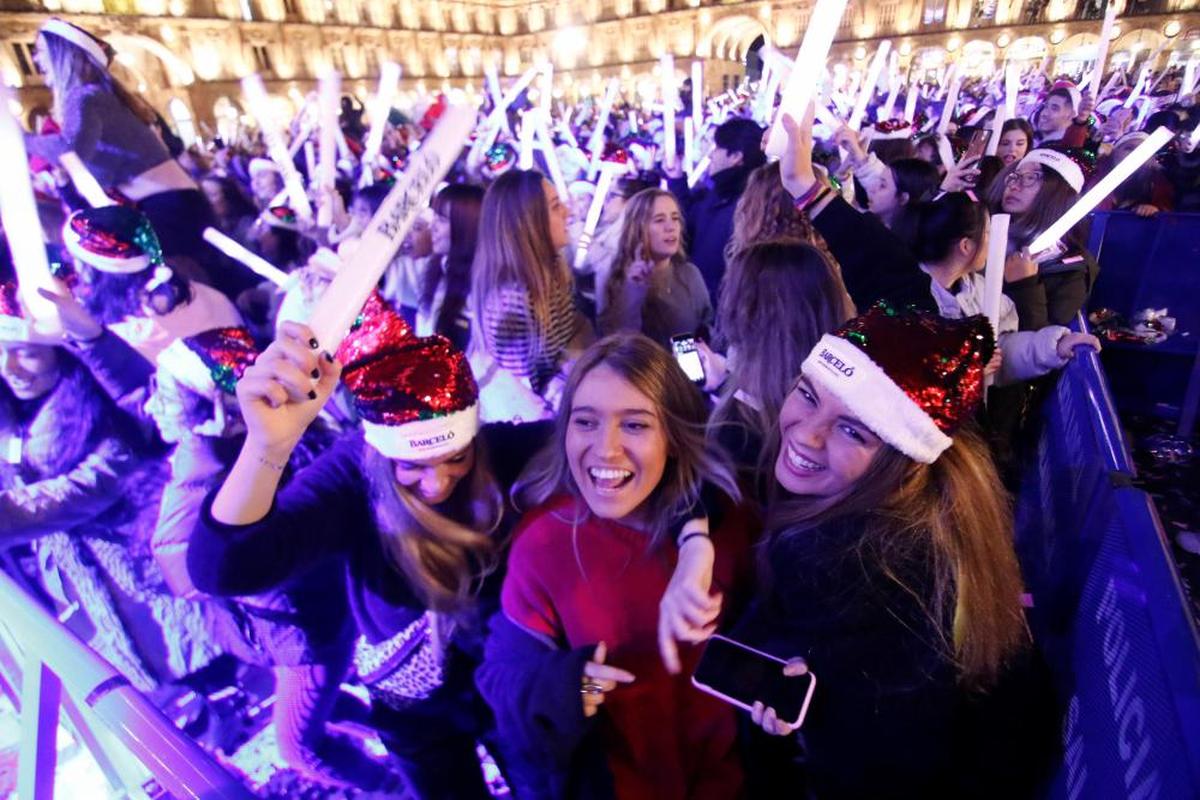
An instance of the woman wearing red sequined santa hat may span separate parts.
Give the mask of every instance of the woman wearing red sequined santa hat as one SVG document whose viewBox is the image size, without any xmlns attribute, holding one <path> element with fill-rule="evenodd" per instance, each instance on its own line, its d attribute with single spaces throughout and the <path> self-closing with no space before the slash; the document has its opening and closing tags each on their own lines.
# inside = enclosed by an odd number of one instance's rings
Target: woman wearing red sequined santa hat
<svg viewBox="0 0 1200 800">
<path fill-rule="evenodd" d="M 405 321 L 375 295 L 364 310 L 361 324 L 344 342 L 335 361 L 304 324 L 284 322 L 279 337 L 244 374 L 236 389 L 248 436 L 228 478 L 206 503 L 189 548 L 189 572 L 198 589 L 223 596 L 259 592 L 283 584 L 332 554 L 346 559 L 346 590 L 357 635 L 355 668 L 371 693 L 373 723 L 400 766 L 411 794 L 421 798 L 489 798 L 474 747 L 490 733 L 491 718 L 471 678 L 482 649 L 483 620 L 495 605 L 498 588 L 489 578 L 500 560 L 503 495 L 488 458 L 489 444 L 497 451 L 533 452 L 530 443 L 496 442 L 512 432 L 478 428 L 478 391 L 465 357 L 444 337 L 414 338 Z M 331 394 L 340 376 L 352 394 L 364 427 L 362 433 L 346 436 L 279 490 L 279 477 L 299 438 Z"/>
<path fill-rule="evenodd" d="M 803 785 L 819 797 L 992 797 L 991 780 L 1009 797 L 1028 796 L 1011 785 L 1020 772 L 998 776 L 978 765 L 987 755 L 1007 767 L 1028 763 L 961 746 L 981 734 L 984 748 L 1003 747 L 1000 735 L 965 727 L 959 715 L 965 702 L 980 700 L 1008 680 L 1009 669 L 1029 643 L 1020 601 L 1022 582 L 1013 546 L 1013 523 L 1001 483 L 983 442 L 970 425 L 983 394 L 983 372 L 995 345 L 990 327 L 982 316 L 953 320 L 878 306 L 818 341 L 780 412 L 772 497 L 767 508 L 767 530 L 760 554 L 761 585 L 757 599 L 729 636 L 788 661 L 783 674 L 797 678 L 810 669 L 818 681 L 802 730 L 806 752 L 799 776 L 794 743 L 750 741 L 747 771 L 752 791 Z M 763 735 L 792 736 L 797 722 L 754 703 L 752 741 Z"/>
</svg>

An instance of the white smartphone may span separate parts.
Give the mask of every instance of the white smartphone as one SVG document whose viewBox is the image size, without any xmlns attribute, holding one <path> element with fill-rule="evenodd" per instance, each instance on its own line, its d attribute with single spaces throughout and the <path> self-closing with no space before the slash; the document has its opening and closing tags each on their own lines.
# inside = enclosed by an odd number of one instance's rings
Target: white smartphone
<svg viewBox="0 0 1200 800">
<path fill-rule="evenodd" d="M 702 385 L 706 382 L 706 377 L 696 344 L 696 338 L 694 334 L 686 334 L 671 337 L 672 350 L 675 358 L 689 379 L 695 383 Z"/>
<path fill-rule="evenodd" d="M 708 642 L 692 679 L 693 686 L 735 706 L 750 711 L 756 700 L 775 710 L 778 719 L 794 726 L 803 725 L 816 685 L 816 676 L 811 672 L 795 677 L 784 676 L 783 671 L 786 661 L 720 635 L 715 635 Z"/>
</svg>

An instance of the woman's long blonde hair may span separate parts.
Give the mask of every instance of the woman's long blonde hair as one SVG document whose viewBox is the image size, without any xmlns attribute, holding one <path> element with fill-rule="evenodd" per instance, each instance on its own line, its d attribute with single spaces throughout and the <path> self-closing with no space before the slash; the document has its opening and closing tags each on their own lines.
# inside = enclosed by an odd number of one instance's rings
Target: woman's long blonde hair
<svg viewBox="0 0 1200 800">
<path fill-rule="evenodd" d="M 817 501 L 788 494 L 774 481 L 767 519 L 768 538 L 796 536 L 839 519 L 861 519 L 863 534 L 855 549 L 861 562 L 878 565 L 884 574 L 922 604 L 934 629 L 942 634 L 945 653 L 958 667 L 961 684 L 971 689 L 984 690 L 994 684 L 1008 662 L 1030 642 L 1020 599 L 1023 585 L 1013 543 L 1013 522 L 1010 503 L 983 438 L 966 429 L 956 432 L 953 444 L 932 464 L 918 463 L 885 444 L 867 470 L 846 493 Z M 933 586 L 910 585 L 901 574 L 904 563 L 922 559 L 932 553 Z M 786 582 L 788 575 L 770 575 L 770 564 L 763 560 L 770 582 Z M 773 441 L 777 451 L 779 440 L 778 430 Z"/>
<path fill-rule="evenodd" d="M 53 95 L 54 117 L 61 124 L 65 123 L 62 106 L 69 93 L 77 87 L 85 85 L 99 85 L 116 96 L 129 110 L 146 125 L 157 124 L 158 118 L 152 107 L 141 97 L 127 89 L 116 77 L 96 63 L 82 49 L 65 39 L 48 31 L 42 31 L 40 35 L 53 71 L 52 91 Z M 97 40 L 102 47 L 108 48 L 107 43 Z"/>
<path fill-rule="evenodd" d="M 752 171 L 734 212 L 732 235 L 726 245 L 725 258 L 727 263 L 733 260 L 740 250 L 751 244 L 772 239 L 796 239 L 815 245 L 820 239 L 820 247 L 824 248 L 824 243 L 816 233 L 807 217 L 796 210 L 794 200 L 782 186 L 779 162 L 771 162 Z"/>
<path fill-rule="evenodd" d="M 564 259 L 553 247 L 550 229 L 550 213 L 545 194 L 545 179 L 535 171 L 512 170 L 499 178 L 486 190 L 480 214 L 478 241 L 471 269 L 471 305 L 477 327 L 482 328 L 486 304 L 502 288 L 517 287 L 527 292 L 532 317 L 542 335 L 549 327 L 552 314 L 552 299 L 557 293 L 570 290 L 572 278 Z M 539 336 L 531 351 L 538 353 L 544 336 Z"/>
<path fill-rule="evenodd" d="M 649 188 L 639 192 L 629 199 L 622 213 L 622 226 L 617 250 L 607 284 L 603 289 L 607 306 L 611 308 L 616 302 L 631 264 L 645 255 L 649 257 L 649 226 L 652 219 L 655 201 L 661 197 L 668 197 L 678 206 L 678 202 L 670 192 L 656 188 Z M 670 259 L 672 267 L 681 266 L 687 262 L 687 256 L 682 246 Z"/>
<path fill-rule="evenodd" d="M 665 349 L 641 333 L 615 333 L 592 345 L 576 362 L 565 388 L 554 435 L 543 450 L 533 459 L 511 492 L 519 509 L 531 509 L 544 503 L 557 494 L 566 493 L 580 500 L 580 492 L 574 481 L 566 455 L 566 439 L 574 396 L 585 377 L 594 369 L 602 365 L 610 368 L 653 402 L 666 435 L 668 456 L 663 478 L 645 502 L 651 548 L 667 539 L 671 524 L 690 511 L 699 500 L 702 484 L 708 482 L 735 499 L 741 498 L 727 454 L 705 437 L 706 410 L 703 398 Z"/>
<path fill-rule="evenodd" d="M 474 449 L 474 466 L 468 475 L 461 479 L 449 499 L 438 508 L 431 507 L 396 481 L 393 462 L 368 445 L 364 445 L 365 471 L 369 479 L 371 502 L 384 553 L 390 562 L 404 577 L 429 609 L 458 616 L 466 620 L 483 578 L 497 568 L 503 544 L 493 536 L 500 523 L 504 506 L 503 495 L 488 465 L 488 453 L 478 436 L 471 445 Z"/>
</svg>

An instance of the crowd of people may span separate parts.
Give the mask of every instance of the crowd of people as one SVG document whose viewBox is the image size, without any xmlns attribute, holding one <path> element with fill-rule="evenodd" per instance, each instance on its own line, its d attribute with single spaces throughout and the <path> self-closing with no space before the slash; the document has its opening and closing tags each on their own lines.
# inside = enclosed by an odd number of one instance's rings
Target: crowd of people
<svg viewBox="0 0 1200 800">
<path fill-rule="evenodd" d="M 1106 206 L 1145 215 L 1200 205 L 1200 157 L 1190 146 L 1200 115 L 1181 69 L 1166 70 L 1139 94 L 1116 76 L 1102 98 L 1034 70 L 1023 77 L 1019 118 L 1004 120 L 993 155 L 970 145 L 990 134 L 1003 94 L 984 78 L 966 82 L 956 98 L 916 82 L 914 119 L 882 118 L 860 130 L 814 122 L 814 110 L 782 117 L 787 147 L 769 161 L 753 83 L 705 100 L 694 146 L 709 157 L 706 175 L 665 158 L 664 136 L 682 139 L 692 86 L 685 85 L 678 132 L 632 106 L 562 108 L 552 139 L 523 170 L 522 99 L 478 130 L 418 218 L 343 342 L 321 342 L 308 323 L 333 275 L 355 268 L 360 238 L 447 105 L 438 97 L 417 117 L 389 114 L 378 155 L 366 152 L 363 109 L 343 101 L 335 183 L 321 183 L 302 149 L 310 127 L 292 123 L 294 164 L 277 164 L 250 132 L 183 147 L 157 112 L 111 74 L 112 48 L 83 29 L 54 18 L 40 30 L 36 55 L 55 99 L 24 140 L 57 289 L 22 294 L 7 247 L 0 277 L 0 520 L 7 571 L 141 689 L 162 702 L 229 683 L 245 663 L 274 673 L 273 725 L 286 763 L 319 784 L 442 798 L 490 797 L 478 751 L 486 747 L 515 798 L 1027 797 L 1055 765 L 1058 706 L 1025 620 L 1009 496 L 1046 381 L 1097 338 L 1070 329 L 1099 273 L 1079 225 L 1047 252 L 1030 253 L 1030 242 L 1150 133 L 1164 126 L 1181 135 L 1112 194 Z M 760 701 L 747 713 L 695 687 L 690 679 L 714 631 L 784 660 L 787 677 L 817 676 L 811 707 L 800 728 Z M 992 214 L 1010 214 L 999 317 L 988 323 L 984 274 Z M 262 279 L 204 238 L 211 227 L 288 275 L 282 285 Z M 58 164 L 73 151 L 114 201 L 91 207 Z M 337 720 L 375 731 L 390 755 L 382 761 L 330 725 Z M 308 180 L 313 216 L 294 206 L 283 174 L 295 168 Z M 673 352 L 677 338 L 694 341 L 703 374 L 687 376 Z M 602 115 L 601 153 L 582 152 Z M 617 175 L 599 198 L 596 162 Z M 951 125 L 931 133 L 948 101 Z M 365 686 L 369 705 L 344 686 Z M 885 91 L 868 105 L 880 117 Z"/>
</svg>

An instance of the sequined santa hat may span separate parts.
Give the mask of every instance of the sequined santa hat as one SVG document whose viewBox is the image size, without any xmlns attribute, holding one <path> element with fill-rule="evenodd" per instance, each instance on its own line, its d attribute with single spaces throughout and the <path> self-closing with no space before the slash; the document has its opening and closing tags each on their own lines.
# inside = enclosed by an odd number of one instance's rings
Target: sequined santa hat
<svg viewBox="0 0 1200 800">
<path fill-rule="evenodd" d="M 63 242 L 74 258 L 100 271 L 115 274 L 135 274 L 148 268 L 163 266 L 162 249 L 158 238 L 149 220 L 137 210 L 127 206 L 115 205 L 78 210 L 70 215 L 63 227 Z"/>
<path fill-rule="evenodd" d="M 20 302 L 18 285 L 12 282 L 0 283 L 0 342 L 27 344 L 57 345 L 62 343 L 62 338 L 40 332 L 25 312 Z"/>
<path fill-rule="evenodd" d="M 283 230 L 300 231 L 300 226 L 297 213 L 286 202 L 271 206 L 261 213 L 260 217 L 267 226 Z"/>
<path fill-rule="evenodd" d="M 490 180 L 495 180 L 515 167 L 518 158 L 516 150 L 509 143 L 495 143 L 486 153 L 480 170 L 484 177 Z"/>
<path fill-rule="evenodd" d="M 909 139 L 914 135 L 913 125 L 904 119 L 890 119 L 877 122 L 867 129 L 866 136 L 869 141 L 879 141 Z"/>
<path fill-rule="evenodd" d="M 447 339 L 439 335 L 421 338 L 413 336 L 408 324 L 376 294 L 369 299 L 358 324 L 339 348 L 338 357 L 345 365 L 341 379 L 352 394 L 368 444 L 387 458 L 410 461 L 437 458 L 459 451 L 472 441 L 479 427 L 478 389 L 465 356 Z"/>
<path fill-rule="evenodd" d="M 837 396 L 858 419 L 884 441 L 917 462 L 932 463 L 952 444 L 952 434 L 975 410 L 983 396 L 983 372 L 995 349 L 994 333 L 983 315 L 951 320 L 923 312 L 899 312 L 881 303 L 834 332 L 823 336 L 802 364 L 802 372 L 821 391 Z"/>
<path fill-rule="evenodd" d="M 156 357 L 156 392 L 171 394 L 175 386 L 181 386 L 210 401 L 212 405 L 212 417 L 197 423 L 189 422 L 190 430 L 197 435 L 215 438 L 224 438 L 242 431 L 243 427 L 234 392 L 237 382 L 258 357 L 259 351 L 249 331 L 243 327 L 220 327 L 175 340 Z"/>
</svg>

